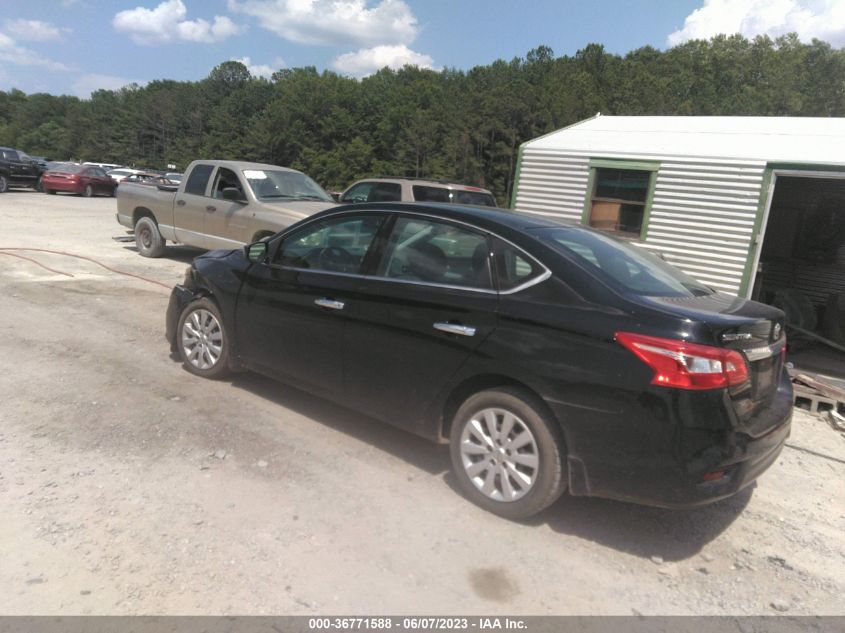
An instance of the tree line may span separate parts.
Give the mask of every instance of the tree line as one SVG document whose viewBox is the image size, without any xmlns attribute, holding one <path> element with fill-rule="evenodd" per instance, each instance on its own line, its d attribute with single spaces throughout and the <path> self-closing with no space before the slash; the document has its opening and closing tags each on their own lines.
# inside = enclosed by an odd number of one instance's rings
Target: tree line
<svg viewBox="0 0 845 633">
<path fill-rule="evenodd" d="M 147 84 L 94 92 L 88 99 L 0 90 L 0 144 L 57 159 L 88 160 L 160 168 L 174 162 L 180 169 L 196 158 L 240 159 L 288 166 L 304 171 L 328 189 L 342 189 L 358 178 L 377 175 L 423 177 L 456 181 L 490 188 L 504 206 L 510 199 L 520 143 L 594 115 L 694 115 L 845 116 L 845 51 L 817 40 L 805 45 L 794 34 L 778 38 L 726 36 L 691 41 L 664 51 L 645 46 L 623 56 L 609 53 L 600 44 L 591 44 L 571 56 L 556 57 L 549 47 L 541 46 L 510 62 L 501 60 L 467 70 L 384 69 L 361 80 L 309 67 L 278 70 L 270 80 L 252 76 L 241 62 L 225 61 L 200 81 L 155 80 Z"/>
</svg>

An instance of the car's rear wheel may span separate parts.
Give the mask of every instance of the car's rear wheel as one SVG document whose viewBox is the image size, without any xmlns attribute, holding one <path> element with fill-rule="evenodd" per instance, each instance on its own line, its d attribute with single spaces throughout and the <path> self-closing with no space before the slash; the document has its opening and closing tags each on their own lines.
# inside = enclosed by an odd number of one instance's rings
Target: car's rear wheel
<svg viewBox="0 0 845 633">
<path fill-rule="evenodd" d="M 0 175 L 0 193 L 4 193 L 8 191 L 8 180 L 5 175 Z"/>
<path fill-rule="evenodd" d="M 450 448 L 453 470 L 460 488 L 469 499 L 486 510 L 510 519 L 520 519 L 536 514 L 554 502 L 567 489 L 564 474 L 565 451 L 562 435 L 559 428 L 536 399 L 517 389 L 501 388 L 480 392 L 468 398 L 455 414 L 451 429 Z"/>
<path fill-rule="evenodd" d="M 93 196 L 93 187 L 89 184 L 87 185 L 86 185 L 83 191 L 83 196 L 87 198 L 89 198 Z"/>
<path fill-rule="evenodd" d="M 219 310 L 212 300 L 206 298 L 201 298 L 189 304 L 184 310 L 178 322 L 177 335 L 177 345 L 184 365 L 187 370 L 197 375 L 208 378 L 220 378 L 228 374 L 229 340 L 224 328 Z"/>
<path fill-rule="evenodd" d="M 165 241 L 155 221 L 146 215 L 137 220 L 134 227 L 134 233 L 137 250 L 141 256 L 153 258 L 158 257 L 163 254 L 165 246 Z"/>
</svg>

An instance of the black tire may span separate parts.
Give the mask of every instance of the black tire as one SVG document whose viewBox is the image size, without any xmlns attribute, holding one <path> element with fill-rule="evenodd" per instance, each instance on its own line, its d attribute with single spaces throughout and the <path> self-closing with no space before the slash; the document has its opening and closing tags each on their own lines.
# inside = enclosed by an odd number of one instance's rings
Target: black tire
<svg viewBox="0 0 845 633">
<path fill-rule="evenodd" d="M 556 501 L 567 488 L 565 461 L 566 452 L 562 434 L 556 421 L 552 420 L 539 401 L 529 394 L 517 389 L 504 387 L 477 393 L 467 399 L 454 416 L 450 436 L 450 449 L 453 473 L 462 492 L 472 501 L 486 510 L 509 519 L 522 519 L 538 513 Z M 462 439 L 474 443 L 473 438 L 465 434 L 474 418 L 481 418 L 483 427 L 487 428 L 487 420 L 479 415 L 484 410 L 502 412 L 502 415 L 492 414 L 498 431 L 503 430 L 505 412 L 516 419 L 502 445 L 494 444 L 502 438 L 496 438 L 490 448 L 478 443 L 479 449 L 465 455 L 462 449 Z M 532 484 L 522 487 L 522 495 L 512 500 L 496 499 L 492 496 L 506 494 L 502 475 L 494 475 L 498 458 L 501 472 L 529 472 L 526 467 L 513 461 L 516 457 L 527 458 L 536 457 L 537 466 L 533 470 Z M 463 462 L 478 457 L 470 465 L 483 467 L 482 461 L 491 464 L 479 473 L 478 480 L 493 477 L 494 487 L 492 494 L 485 494 L 470 477 Z M 527 430 L 533 441 L 533 445 L 505 451 L 508 439 L 513 440 Z M 521 486 L 515 477 L 507 475 L 507 487 L 512 491 Z"/>
<path fill-rule="evenodd" d="M 44 192 L 49 195 L 54 195 L 56 194 L 56 190 L 48 189 L 44 189 Z"/>
<path fill-rule="evenodd" d="M 5 193 L 8 191 L 9 185 L 7 177 L 4 175 L 0 174 L 0 193 Z"/>
<path fill-rule="evenodd" d="M 196 375 L 211 379 L 220 379 L 230 374 L 229 359 L 230 341 L 219 310 L 214 302 L 205 297 L 192 302 L 186 306 L 179 318 L 176 334 L 176 344 L 185 369 Z M 219 341 L 220 351 L 216 355 L 216 360 L 208 367 L 203 367 L 199 364 L 210 362 L 214 357 L 215 353 L 212 346 Z M 205 340 L 192 336 L 194 334 L 205 334 Z M 216 323 L 208 320 L 208 315 L 212 315 Z M 208 326 L 208 331 L 201 330 L 202 326 Z M 219 340 L 214 336 L 219 331 Z M 191 341 L 197 341 L 192 346 Z M 186 330 L 186 321 L 189 326 Z"/>
<path fill-rule="evenodd" d="M 39 192 L 43 192 L 43 186 L 41 178 L 39 177 L 36 182 L 34 188 L 35 191 Z"/>
<path fill-rule="evenodd" d="M 160 257 L 164 253 L 165 242 L 155 221 L 150 216 L 143 216 L 136 221 L 134 229 L 135 241 L 138 252 L 142 256 L 152 258 Z"/>
<path fill-rule="evenodd" d="M 85 186 L 85 187 L 82 195 L 87 198 L 89 198 L 93 196 L 93 187 L 89 184 Z"/>
</svg>

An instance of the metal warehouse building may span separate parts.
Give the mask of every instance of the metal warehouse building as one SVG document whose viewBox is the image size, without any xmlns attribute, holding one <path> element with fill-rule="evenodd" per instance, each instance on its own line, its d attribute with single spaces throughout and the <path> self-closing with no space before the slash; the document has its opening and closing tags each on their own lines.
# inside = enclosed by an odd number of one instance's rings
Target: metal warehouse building
<svg viewBox="0 0 845 633">
<path fill-rule="evenodd" d="M 824 314 L 824 306 L 845 292 L 845 118 L 732 117 L 636 117 L 598 116 L 530 141 L 521 146 L 512 206 L 519 212 L 560 217 L 620 235 L 660 251 L 666 259 L 716 289 L 772 302 L 785 288 L 799 291 Z"/>
</svg>

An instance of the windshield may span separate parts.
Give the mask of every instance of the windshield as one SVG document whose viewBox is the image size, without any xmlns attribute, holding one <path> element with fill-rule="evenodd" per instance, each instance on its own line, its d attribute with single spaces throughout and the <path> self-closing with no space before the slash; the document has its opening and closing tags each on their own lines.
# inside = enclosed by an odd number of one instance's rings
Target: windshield
<svg viewBox="0 0 845 633">
<path fill-rule="evenodd" d="M 322 189 L 319 185 L 306 175 L 296 171 L 258 170 L 249 169 L 242 172 L 254 194 L 260 200 L 314 200 L 330 202 L 334 202 L 330 195 Z"/>
<path fill-rule="evenodd" d="M 600 233 L 576 228 L 549 228 L 537 230 L 543 240 L 556 249 L 613 284 L 640 295 L 651 296 L 684 297 L 710 295 L 714 291 L 663 260 L 646 249 Z"/>
</svg>

